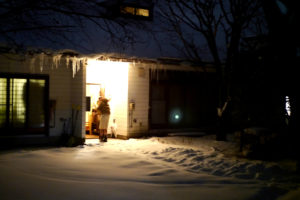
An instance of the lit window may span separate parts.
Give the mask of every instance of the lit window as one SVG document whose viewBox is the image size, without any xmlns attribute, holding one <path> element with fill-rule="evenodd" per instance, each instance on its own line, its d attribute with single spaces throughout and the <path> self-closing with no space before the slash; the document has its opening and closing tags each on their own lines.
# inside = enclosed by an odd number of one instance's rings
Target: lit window
<svg viewBox="0 0 300 200">
<path fill-rule="evenodd" d="M 127 7 L 123 7 L 121 10 L 121 13 L 126 14 L 136 15 L 135 14 L 135 8 L 134 7 L 130 7 L 126 6 Z"/>
<path fill-rule="evenodd" d="M 149 11 L 150 10 L 146 9 L 137 8 L 136 11 L 136 15 L 147 17 L 149 17 Z"/>
<path fill-rule="evenodd" d="M 150 16 L 150 10 L 148 9 L 143 8 L 139 8 L 128 6 L 123 6 L 125 7 L 121 7 L 121 14 L 132 16 L 140 17 L 144 17 L 149 18 Z"/>
<path fill-rule="evenodd" d="M 6 120 L 6 115 L 7 99 L 7 79 L 5 78 L 0 78 L 0 128 L 5 126 Z"/>
<path fill-rule="evenodd" d="M 46 107 L 48 86 L 46 77 L 39 77 L 28 75 L 9 75 L 6 77 L 0 77 L 0 130 L 1 134 L 17 134 L 38 133 L 45 133 L 47 108 Z"/>
<path fill-rule="evenodd" d="M 25 102 L 26 104 L 26 89 L 27 79 L 13 78 L 11 79 L 10 80 L 10 100 L 9 114 L 9 118 L 10 126 L 13 127 L 17 128 L 21 128 L 25 127 L 26 107 Z"/>
</svg>

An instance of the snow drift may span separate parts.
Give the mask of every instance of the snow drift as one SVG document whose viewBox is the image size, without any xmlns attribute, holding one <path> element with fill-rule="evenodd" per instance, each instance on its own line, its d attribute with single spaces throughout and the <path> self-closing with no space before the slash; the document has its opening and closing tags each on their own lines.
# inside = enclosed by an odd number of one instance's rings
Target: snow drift
<svg viewBox="0 0 300 200">
<path fill-rule="evenodd" d="M 106 143 L 99 143 L 97 139 L 90 139 L 86 141 L 86 145 L 70 148 L 47 148 L 14 150 L 0 153 L 0 169 L 1 173 L 0 180 L 1 185 L 0 194 L 2 200 L 9 199 L 173 199 L 275 199 L 279 198 L 292 199 L 298 194 L 296 190 L 299 186 L 299 179 L 295 172 L 295 161 L 270 162 L 244 159 L 236 157 L 234 153 L 235 145 L 231 142 L 216 142 L 212 136 L 198 137 L 189 137 L 175 136 L 161 138 L 157 137 L 146 139 L 135 139 L 125 140 L 111 139 Z"/>
</svg>

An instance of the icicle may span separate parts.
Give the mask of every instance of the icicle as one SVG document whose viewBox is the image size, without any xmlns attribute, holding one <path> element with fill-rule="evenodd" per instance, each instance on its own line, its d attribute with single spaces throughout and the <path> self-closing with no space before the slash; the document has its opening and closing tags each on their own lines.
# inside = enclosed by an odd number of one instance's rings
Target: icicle
<svg viewBox="0 0 300 200">
<path fill-rule="evenodd" d="M 68 68 L 70 60 L 69 56 L 67 56 L 66 59 L 66 64 L 67 68 Z"/>
<path fill-rule="evenodd" d="M 51 56 L 47 55 L 46 59 L 47 57 L 46 65 L 50 70 L 51 66 L 53 69 L 53 64 Z"/>
<path fill-rule="evenodd" d="M 75 77 L 76 71 L 76 60 L 75 59 L 77 58 L 72 57 L 71 59 L 72 65 L 72 69 L 73 79 Z"/>
<path fill-rule="evenodd" d="M 154 80 L 158 81 L 159 79 L 159 75 L 160 67 L 161 67 L 157 62 L 156 64 L 152 64 L 150 67 L 151 71 L 151 76 L 152 80 Z"/>
<path fill-rule="evenodd" d="M 76 62 L 76 74 L 80 69 L 80 67 L 81 59 L 78 59 L 77 57 Z"/>
<path fill-rule="evenodd" d="M 53 64 L 55 65 L 56 69 L 57 69 L 60 63 L 60 62 L 62 55 L 60 54 L 53 56 Z"/>
<path fill-rule="evenodd" d="M 30 59 L 30 71 L 33 72 L 34 72 L 35 63 L 36 59 L 37 58 L 33 57 Z"/>
<path fill-rule="evenodd" d="M 39 63 L 40 71 L 42 72 L 43 71 L 44 59 L 44 53 L 41 53 L 39 56 L 40 61 L 39 59 L 40 62 Z"/>
</svg>

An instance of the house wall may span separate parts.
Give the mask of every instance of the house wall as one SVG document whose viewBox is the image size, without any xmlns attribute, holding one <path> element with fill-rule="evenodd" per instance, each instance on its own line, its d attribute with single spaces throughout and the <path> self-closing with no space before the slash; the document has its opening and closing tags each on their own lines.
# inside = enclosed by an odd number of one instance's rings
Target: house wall
<svg viewBox="0 0 300 200">
<path fill-rule="evenodd" d="M 110 119 L 109 126 L 113 125 L 113 120 L 116 120 L 118 135 L 127 138 L 147 135 L 149 128 L 149 108 L 150 70 L 151 68 L 151 76 L 155 77 L 160 74 L 155 71 L 163 70 L 193 71 L 195 68 L 178 65 L 165 65 L 154 63 L 143 63 L 109 62 L 88 60 L 87 64 L 99 69 L 99 82 L 105 86 L 108 96 L 112 98 L 110 102 L 112 110 Z M 12 56 L 13 59 L 9 59 L 8 57 L 1 55 L 0 60 L 0 72 L 13 73 L 38 74 L 45 74 L 49 75 L 49 99 L 56 101 L 55 123 L 53 127 L 50 127 L 49 136 L 60 136 L 63 131 L 63 123 L 61 119 L 66 119 L 71 121 L 73 114 L 73 120 L 75 131 L 75 135 L 81 137 L 85 137 L 85 108 L 86 104 L 85 99 L 86 93 L 87 71 L 85 66 L 81 66 L 75 74 L 71 63 L 67 64 L 67 60 L 64 58 L 58 60 L 58 65 L 54 65 L 55 61 L 52 56 L 40 55 L 32 59 L 32 57 L 28 57 L 25 60 L 20 57 Z M 131 110 L 131 103 L 134 103 L 134 108 Z M 107 132 L 111 132 L 110 126 Z"/>
<path fill-rule="evenodd" d="M 74 134 L 79 137 L 84 138 L 85 138 L 85 122 L 86 100 L 85 96 L 86 92 L 86 67 L 81 65 L 80 69 L 71 80 L 71 101 L 72 107 L 71 116 L 73 112 L 74 120 Z"/>
<path fill-rule="evenodd" d="M 67 67 L 65 59 L 61 59 L 58 65 L 56 67 L 53 63 L 53 56 L 40 55 L 36 57 L 28 57 L 13 55 L 0 55 L 0 73 L 12 73 L 35 74 L 44 74 L 49 75 L 49 100 L 56 100 L 55 119 L 54 127 L 50 127 L 49 134 L 50 137 L 60 136 L 63 131 L 63 123 L 61 119 L 70 119 L 72 114 L 72 105 L 80 105 L 80 110 L 78 116 L 75 135 L 81 137 L 83 133 L 84 128 L 83 117 L 82 109 L 85 102 L 84 95 L 85 91 L 85 87 L 83 87 L 83 83 L 85 83 L 85 68 L 81 67 L 74 77 L 72 77 L 72 68 L 69 66 Z"/>
<path fill-rule="evenodd" d="M 127 120 L 128 120 L 127 115 L 127 108 L 126 110 L 127 101 L 126 101 L 121 104 L 117 102 L 119 101 L 114 101 L 113 98 L 110 102 L 111 112 L 109 123 L 108 132 L 109 135 L 112 131 L 111 130 L 112 125 L 116 127 L 116 131 L 118 137 L 122 138 L 126 138 L 128 137 L 128 133 Z M 115 126 L 113 122 L 115 119 L 115 122 L 116 126 Z"/>
<path fill-rule="evenodd" d="M 127 125 L 128 119 L 128 112 L 127 107 L 128 103 L 127 98 L 128 100 L 128 63 L 118 62 L 107 62 L 109 63 L 108 67 L 112 69 L 108 75 L 109 79 L 106 84 L 106 94 L 108 98 L 111 98 L 110 102 L 111 114 L 109 124 L 108 133 L 111 133 L 111 128 L 109 127 L 115 126 L 113 122 L 115 119 L 116 132 L 119 137 L 124 138 L 128 138 L 128 129 Z"/>
<path fill-rule="evenodd" d="M 148 124 L 149 102 L 149 65 L 140 63 L 133 63 L 129 65 L 128 84 L 128 137 L 136 137 L 144 135 L 148 133 L 148 129 L 149 125 Z M 130 103 L 134 103 L 135 105 L 133 109 L 130 108 Z"/>
<path fill-rule="evenodd" d="M 136 63 L 134 62 L 130 64 L 128 76 L 128 137 L 134 137 L 145 136 L 150 134 L 150 123 L 149 119 L 150 105 L 150 76 L 158 81 L 162 79 L 165 74 L 169 71 L 188 72 L 203 72 L 203 68 L 190 66 L 188 63 L 180 65 L 174 64 L 164 64 L 152 62 L 146 62 Z M 208 72 L 214 72 L 214 69 L 209 67 L 205 69 Z M 131 110 L 130 102 L 135 104 L 134 108 Z"/>
<path fill-rule="evenodd" d="M 42 73 L 49 74 L 49 98 L 50 100 L 54 100 L 56 102 L 55 115 L 55 120 L 54 127 L 50 127 L 50 136 L 58 136 L 62 134 L 63 130 L 63 123 L 62 119 L 69 120 L 71 117 L 71 109 L 72 105 L 71 100 L 72 72 L 70 67 L 66 68 L 65 62 L 62 62 L 57 68 L 49 69 L 51 68 L 44 69 Z"/>
</svg>

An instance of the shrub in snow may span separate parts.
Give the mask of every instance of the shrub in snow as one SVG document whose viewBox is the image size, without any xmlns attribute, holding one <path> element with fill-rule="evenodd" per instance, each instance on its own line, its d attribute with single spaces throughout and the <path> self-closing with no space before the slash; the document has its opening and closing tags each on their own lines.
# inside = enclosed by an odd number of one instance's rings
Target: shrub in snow
<svg viewBox="0 0 300 200">
<path fill-rule="evenodd" d="M 276 153 L 279 153 L 276 147 L 276 145 L 279 140 L 279 135 L 273 132 L 269 129 L 261 127 L 249 127 L 251 128 L 246 128 L 242 131 L 235 134 L 238 139 L 240 144 L 240 149 L 242 156 L 254 158 L 258 159 L 263 158 L 271 158 L 278 154 Z"/>
</svg>

